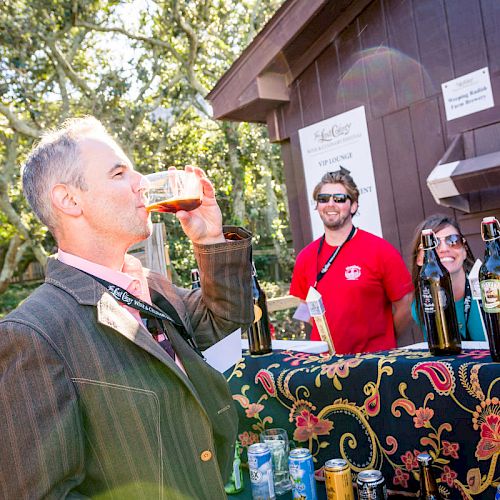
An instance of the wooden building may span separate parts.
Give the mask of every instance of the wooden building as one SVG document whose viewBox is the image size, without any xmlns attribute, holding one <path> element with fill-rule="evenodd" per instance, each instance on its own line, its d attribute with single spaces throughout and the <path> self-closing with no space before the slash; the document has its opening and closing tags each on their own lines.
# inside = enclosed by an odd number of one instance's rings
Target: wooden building
<svg viewBox="0 0 500 500">
<path fill-rule="evenodd" d="M 299 129 L 364 105 L 383 236 L 400 250 L 407 260 L 414 227 L 428 215 L 437 211 L 453 213 L 460 222 L 476 256 L 482 257 L 484 249 L 479 233 L 481 217 L 488 215 L 500 216 L 500 0 L 287 0 L 208 95 L 215 117 L 224 120 L 267 123 L 270 140 L 281 144 L 295 250 L 299 250 L 312 240 L 311 222 L 307 208 L 311 193 L 307 191 L 299 137 Z M 493 101 L 487 108 L 452 119 L 447 118 L 442 84 L 484 68 L 488 69 Z M 453 164 L 457 169 L 446 169 L 453 192 L 443 195 L 439 205 L 431 193 L 427 179 L 438 163 Z"/>
</svg>

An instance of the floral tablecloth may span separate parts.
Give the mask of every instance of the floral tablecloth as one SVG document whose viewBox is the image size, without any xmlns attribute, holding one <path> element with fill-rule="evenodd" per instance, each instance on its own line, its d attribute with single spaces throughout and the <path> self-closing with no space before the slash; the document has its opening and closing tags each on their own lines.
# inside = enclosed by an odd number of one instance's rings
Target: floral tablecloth
<svg viewBox="0 0 500 500">
<path fill-rule="evenodd" d="M 493 363 L 488 351 L 465 351 L 459 355 L 435 358 L 427 351 L 413 351 L 402 348 L 378 353 L 332 357 L 287 351 L 275 351 L 268 355 L 255 357 L 248 354 L 226 375 L 239 413 L 239 438 L 244 449 L 259 439 L 259 434 L 264 428 L 281 427 L 287 429 L 297 446 L 309 447 L 318 470 L 328 458 L 344 457 L 348 461 L 354 474 L 364 469 L 378 468 L 382 471 L 389 489 L 416 493 L 419 487 L 416 457 L 423 450 L 434 456 L 434 471 L 441 492 L 445 498 L 476 498 L 493 499 L 496 486 L 500 481 L 500 363 Z"/>
</svg>

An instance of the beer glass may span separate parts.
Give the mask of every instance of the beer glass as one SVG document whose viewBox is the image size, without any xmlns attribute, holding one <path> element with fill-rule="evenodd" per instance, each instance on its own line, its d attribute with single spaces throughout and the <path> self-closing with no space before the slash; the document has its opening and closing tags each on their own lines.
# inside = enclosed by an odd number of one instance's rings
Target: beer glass
<svg viewBox="0 0 500 500">
<path fill-rule="evenodd" d="M 169 168 L 168 170 L 151 174 L 145 176 L 149 184 L 145 194 L 147 201 L 146 209 L 150 212 L 175 213 L 180 210 L 190 211 L 198 208 L 201 204 L 202 188 L 200 180 L 194 171 L 184 170 L 180 170 L 173 168 Z"/>
<path fill-rule="evenodd" d="M 287 433 L 285 429 L 277 428 L 264 430 L 260 435 L 260 441 L 267 445 L 271 453 L 274 472 L 274 479 L 275 491 L 277 495 L 281 495 L 287 491 L 291 490 L 292 486 L 290 479 L 288 467 L 288 456 L 290 447 Z"/>
</svg>

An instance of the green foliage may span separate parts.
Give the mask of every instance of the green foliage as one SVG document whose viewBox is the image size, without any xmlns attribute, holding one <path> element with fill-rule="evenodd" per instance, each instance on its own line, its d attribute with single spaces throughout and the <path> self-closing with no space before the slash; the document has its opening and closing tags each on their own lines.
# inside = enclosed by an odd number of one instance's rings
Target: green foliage
<svg viewBox="0 0 500 500">
<path fill-rule="evenodd" d="M 34 283 L 30 284 L 14 284 L 10 285 L 8 289 L 2 294 L 0 294 L 0 318 L 4 316 L 13 310 L 19 304 L 30 295 L 32 291 L 38 287 L 41 283 Z"/>
<path fill-rule="evenodd" d="M 51 254 L 55 243 L 28 208 L 21 194 L 19 169 L 33 143 L 43 130 L 56 126 L 69 117 L 93 114 L 108 127 L 141 172 L 146 173 L 162 170 L 169 166 L 198 165 L 204 169 L 216 188 L 225 223 L 244 224 L 255 234 L 255 247 L 269 250 L 275 254 L 264 267 L 271 269 L 273 259 L 278 259 L 282 275 L 288 278 L 292 264 L 287 204 L 279 148 L 269 143 L 264 126 L 221 123 L 213 120 L 204 97 L 280 5 L 283 0 L 193 0 L 181 2 L 173 0 L 4 0 L 0 12 L 0 160 L 4 167 L 0 174 L 0 198 L 2 186 L 8 186 L 7 202 L 12 210 L 0 210 L 0 259 L 13 235 L 19 233 L 33 245 L 41 245 Z M 175 218 L 164 214 L 172 261 L 181 284 L 187 284 L 194 259 L 190 246 Z M 25 254 L 31 258 L 38 254 L 34 251 Z"/>
</svg>

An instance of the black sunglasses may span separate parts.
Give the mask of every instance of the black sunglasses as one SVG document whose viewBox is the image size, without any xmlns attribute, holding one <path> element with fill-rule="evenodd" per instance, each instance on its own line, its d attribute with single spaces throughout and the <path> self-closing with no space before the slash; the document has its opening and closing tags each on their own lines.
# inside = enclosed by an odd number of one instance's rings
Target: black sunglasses
<svg viewBox="0 0 500 500">
<path fill-rule="evenodd" d="M 342 193 L 336 193 L 332 194 L 325 193 L 321 194 L 317 194 L 316 201 L 321 204 L 325 204 L 329 202 L 330 198 L 332 198 L 335 203 L 340 203 L 340 204 L 344 203 L 348 200 L 346 199 L 352 200 L 350 196 L 348 194 Z"/>
</svg>

